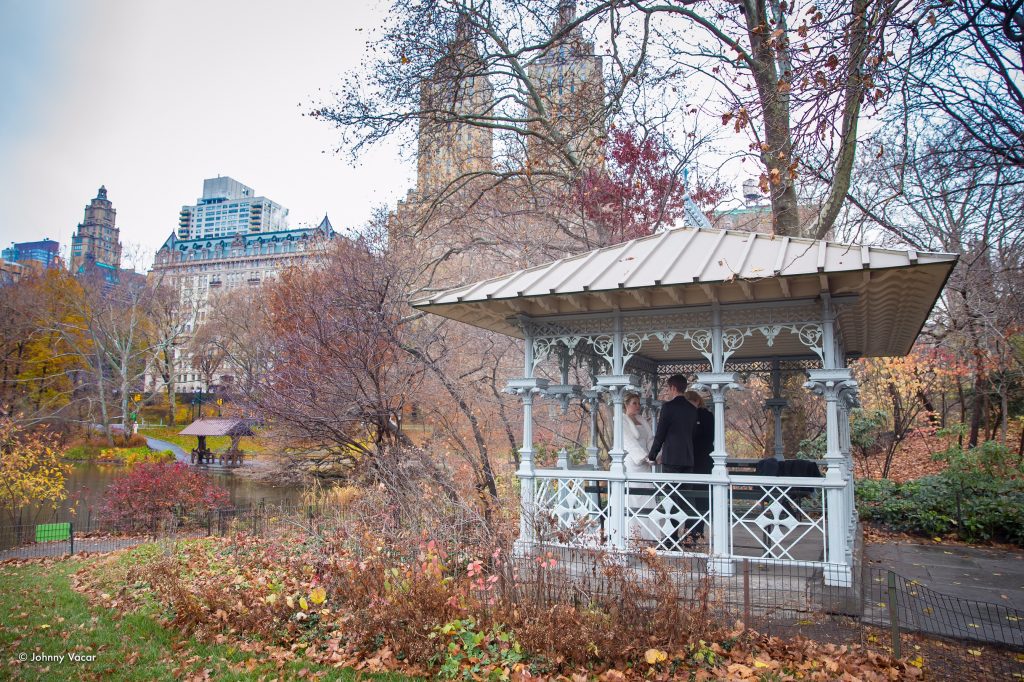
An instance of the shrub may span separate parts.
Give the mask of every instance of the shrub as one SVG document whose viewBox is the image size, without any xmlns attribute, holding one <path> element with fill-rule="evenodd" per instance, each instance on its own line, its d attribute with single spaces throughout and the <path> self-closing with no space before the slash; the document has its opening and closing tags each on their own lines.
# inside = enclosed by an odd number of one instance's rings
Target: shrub
<svg viewBox="0 0 1024 682">
<path fill-rule="evenodd" d="M 880 523 L 892 529 L 930 537 L 951 534 L 964 541 L 973 542 L 997 540 L 1009 542 L 1024 546 L 1024 468 L 1005 447 L 993 440 L 966 451 L 954 446 L 935 456 L 949 465 L 942 473 L 901 484 L 886 480 L 857 482 L 858 509 L 862 518 Z"/>
<path fill-rule="evenodd" d="M 102 446 L 95 444 L 78 444 L 70 447 L 62 453 L 62 458 L 67 460 L 76 461 L 91 461 L 95 460 L 103 449 Z"/>
<path fill-rule="evenodd" d="M 132 466 L 142 463 L 174 463 L 176 459 L 173 452 L 168 450 L 160 451 L 152 450 L 146 446 L 127 448 L 113 448 L 103 449 L 96 457 L 96 461 L 122 464 L 128 466 Z"/>
<path fill-rule="evenodd" d="M 147 528 L 153 528 L 161 522 L 191 513 L 206 511 L 229 506 L 229 493 L 204 474 L 193 470 L 183 463 L 169 464 L 141 463 L 134 467 L 129 474 L 114 481 L 105 491 L 100 513 L 118 529 L 134 528 L 142 524 Z"/>
</svg>

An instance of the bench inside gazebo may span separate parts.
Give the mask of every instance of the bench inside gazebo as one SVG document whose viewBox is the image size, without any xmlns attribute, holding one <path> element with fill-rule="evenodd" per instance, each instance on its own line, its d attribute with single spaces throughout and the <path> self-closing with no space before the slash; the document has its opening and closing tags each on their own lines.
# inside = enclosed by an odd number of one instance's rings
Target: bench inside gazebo
<svg viewBox="0 0 1024 682">
<path fill-rule="evenodd" d="M 250 420 L 237 418 L 209 418 L 196 420 L 178 434 L 197 437 L 197 447 L 191 451 L 191 464 L 208 465 L 216 462 L 223 466 L 242 466 L 244 453 L 239 447 L 241 438 L 247 436 L 253 436 Z M 212 436 L 230 436 L 230 445 L 225 451 L 215 452 L 209 449 L 205 439 Z"/>
<path fill-rule="evenodd" d="M 667 555 L 705 557 L 709 571 L 731 576 L 739 559 L 820 568 L 827 585 L 850 586 L 857 521 L 848 413 L 857 403 L 857 386 L 848 365 L 858 357 L 907 355 L 956 263 L 956 255 L 850 245 L 745 232 L 681 228 L 620 244 L 439 293 L 414 303 L 417 308 L 524 340 L 523 375 L 509 380 L 508 390 L 521 396 L 523 411 L 523 444 L 520 451 L 521 521 L 518 549 L 528 553 L 541 545 L 598 546 L 615 551 L 642 542 Z M 796 372 L 806 375 L 804 387 L 824 400 L 826 445 L 822 477 L 763 477 L 730 468 L 725 413 L 729 393 L 744 389 L 742 377 L 761 372 L 775 392 L 765 405 L 775 418 L 775 456 L 782 460 L 782 376 Z M 627 474 L 623 465 L 624 395 L 638 391 L 656 411 L 659 385 L 671 374 L 686 374 L 711 395 L 715 421 L 713 471 L 709 474 Z M 533 405 L 538 398 L 588 401 L 591 417 L 587 465 L 573 467 L 563 455 L 555 469 L 534 466 Z M 612 429 L 609 470 L 598 470 L 596 407 L 600 401 L 611 405 Z M 678 546 L 673 531 L 696 528 L 703 522 L 708 530 L 707 544 Z M 549 359 L 559 363 L 560 382 L 537 376 L 538 365 Z M 589 385 L 569 384 L 571 364 L 591 368 Z"/>
</svg>

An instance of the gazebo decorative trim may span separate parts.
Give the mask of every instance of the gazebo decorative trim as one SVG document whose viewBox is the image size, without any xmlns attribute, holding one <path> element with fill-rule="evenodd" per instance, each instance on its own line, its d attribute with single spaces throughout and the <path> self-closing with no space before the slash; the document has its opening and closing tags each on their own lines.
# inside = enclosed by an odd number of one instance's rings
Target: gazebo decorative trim
<svg viewBox="0 0 1024 682">
<path fill-rule="evenodd" d="M 740 232 L 682 228 L 434 294 L 413 304 L 417 308 L 524 340 L 524 376 L 510 380 L 507 390 L 520 396 L 523 406 L 523 445 L 520 451 L 521 506 L 520 551 L 528 552 L 537 543 L 566 543 L 565 536 L 619 550 L 638 539 L 667 554 L 707 557 L 709 570 L 728 576 L 738 558 L 820 567 L 828 585 L 851 586 L 853 541 L 856 527 L 848 411 L 857 404 L 857 387 L 846 362 L 857 357 L 907 354 L 956 263 L 956 255 L 887 249 Z M 776 424 L 775 458 L 782 459 L 781 416 L 787 405 L 779 390 L 783 372 L 806 372 L 805 387 L 824 399 L 827 412 L 824 478 L 763 477 L 731 474 L 724 432 L 727 392 L 742 389 L 741 373 L 766 372 L 774 392 L 767 404 Z M 656 397 L 660 377 L 682 367 L 696 370 L 696 382 L 710 393 L 715 421 L 713 468 L 711 474 L 627 474 L 624 466 L 623 407 L 627 391 L 645 391 L 650 408 L 661 406 Z M 534 467 L 532 406 L 538 397 L 584 401 L 592 415 L 586 468 L 572 468 L 563 453 L 555 470 Z M 601 399 L 611 404 L 613 430 L 609 470 L 598 471 L 595 410 Z M 590 370 L 591 387 L 569 386 L 567 369 L 573 360 Z M 675 541 L 704 525 L 711 529 L 706 549 Z M 559 384 L 535 375 L 545 358 L 557 358 L 561 376 Z M 540 518 L 560 529 L 554 538 L 541 536 Z"/>
<path fill-rule="evenodd" d="M 895 356 L 907 354 L 956 261 L 956 255 L 843 244 L 746 232 L 680 228 L 444 291 L 412 303 L 415 307 L 480 327 L 523 339 L 516 315 L 524 315 L 536 320 L 553 317 L 568 318 L 604 313 L 672 310 L 694 311 L 712 305 L 747 304 L 747 309 L 764 310 L 767 303 L 780 310 L 787 302 L 814 300 L 825 290 L 837 300 L 852 295 L 849 304 L 838 311 L 840 323 L 847 327 L 846 351 L 865 356 Z"/>
</svg>

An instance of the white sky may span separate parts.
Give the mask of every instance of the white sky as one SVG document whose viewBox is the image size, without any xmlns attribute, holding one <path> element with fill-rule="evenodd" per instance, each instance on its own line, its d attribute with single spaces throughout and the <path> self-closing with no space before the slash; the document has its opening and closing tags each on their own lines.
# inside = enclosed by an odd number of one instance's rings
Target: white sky
<svg viewBox="0 0 1024 682">
<path fill-rule="evenodd" d="M 227 174 L 289 209 L 290 225 L 317 224 L 326 211 L 336 229 L 360 226 L 378 205 L 393 205 L 414 182 L 414 163 L 395 148 L 379 148 L 354 167 L 347 157 L 333 152 L 339 143 L 336 129 L 303 115 L 311 102 L 326 99 L 344 71 L 359 64 L 367 36 L 380 22 L 383 9 L 351 0 L 0 0 L 0 245 L 51 237 L 66 249 L 86 205 L 103 183 L 116 210 L 122 244 L 139 246 L 149 254 L 137 267 L 148 270 L 152 254 L 176 227 L 179 208 L 201 196 L 203 178 Z"/>
</svg>

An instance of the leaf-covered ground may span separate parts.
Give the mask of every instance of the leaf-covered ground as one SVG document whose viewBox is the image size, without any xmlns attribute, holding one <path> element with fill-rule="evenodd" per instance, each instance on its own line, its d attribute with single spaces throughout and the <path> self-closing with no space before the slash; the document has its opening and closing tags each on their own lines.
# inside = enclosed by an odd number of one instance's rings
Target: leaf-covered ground
<svg viewBox="0 0 1024 682">
<path fill-rule="evenodd" d="M 641 640 L 622 632 L 633 645 L 614 652 L 615 632 L 597 644 L 599 633 L 586 628 L 616 623 L 590 607 L 581 612 L 552 606 L 525 617 L 515 609 L 504 612 L 492 586 L 497 582 L 484 561 L 467 559 L 462 571 L 452 571 L 455 559 L 442 563 L 440 554 L 420 554 L 412 565 L 381 555 L 349 560 L 335 554 L 317 569 L 311 554 L 298 543 L 241 537 L 145 545 L 106 556 L 0 563 L 0 678 L 35 680 L 169 680 L 404 679 L 619 680 L 879 680 L 972 678 L 996 654 L 980 647 L 965 667 L 956 665 L 959 646 L 914 638 L 905 641 L 906 658 L 893 662 L 886 649 L 887 632 L 868 633 L 862 647 L 838 640 L 767 637 L 739 627 L 716 630 L 713 637 L 669 646 L 652 635 Z M 42 654 L 64 660 L 37 660 Z M 366 608 L 352 610 L 368 599 Z"/>
<path fill-rule="evenodd" d="M 125 575 L 128 566 L 158 551 L 154 545 L 109 557 L 0 564 L 0 679 L 27 680 L 181 680 L 368 679 L 395 680 L 408 679 L 400 675 L 371 675 L 310 661 L 286 651 L 274 651 L 246 641 L 203 642 L 163 626 L 157 617 L 158 605 L 140 599 L 128 610 L 116 597 L 106 593 L 85 594 L 72 588 L 77 573 L 96 571 L 112 580 Z M 63 660 L 31 660 L 44 655 L 52 657 L 64 656 Z"/>
<path fill-rule="evenodd" d="M 249 537 L 145 547 L 90 560 L 1 568 L 5 616 L 0 642 L 15 674 L 24 679 L 45 679 L 42 666 L 14 663 L 18 653 L 83 647 L 99 656 L 93 667 L 83 669 L 86 679 L 172 679 L 209 676 L 213 679 L 284 679 L 327 675 L 337 680 L 339 670 L 433 678 L 608 680 L 644 679 L 733 680 L 889 680 L 921 678 L 921 662 L 892 661 L 887 655 L 844 644 L 770 638 L 740 628 L 723 630 L 719 639 L 666 647 L 655 641 L 637 641 L 632 649 L 610 656 L 604 645 L 588 644 L 583 658 L 570 652 L 575 629 L 584 630 L 593 613 L 570 614 L 571 608 L 537 612 L 534 617 L 562 619 L 561 637 L 552 637 L 552 626 L 543 622 L 499 622 L 472 608 L 472 591 L 459 588 L 461 579 L 478 590 L 494 583 L 481 561 L 470 562 L 460 579 L 430 558 L 407 569 L 386 566 L 378 559 L 361 557 L 352 567 L 355 581 L 349 594 L 338 593 L 339 582 L 319 582 L 305 555 L 290 554 L 280 545 Z M 437 585 L 450 592 L 444 615 L 415 606 L 425 585 Z M 365 611 L 352 613 L 363 585 L 372 583 L 377 593 Z M 534 627 L 549 641 L 540 654 Z M 557 653 L 564 640 L 565 657 Z M 380 571 L 380 583 L 370 575 Z"/>
</svg>

